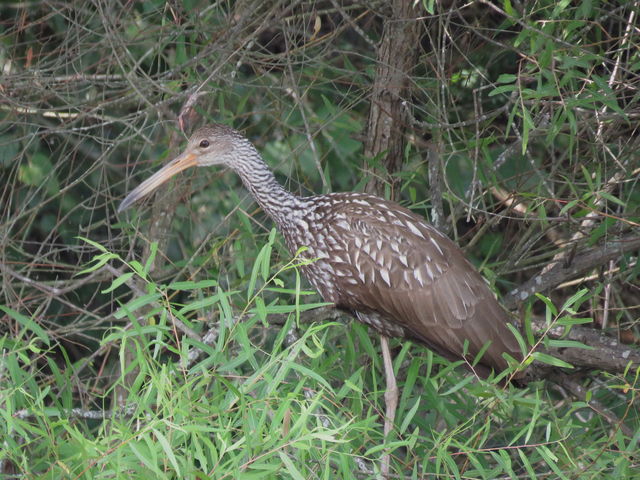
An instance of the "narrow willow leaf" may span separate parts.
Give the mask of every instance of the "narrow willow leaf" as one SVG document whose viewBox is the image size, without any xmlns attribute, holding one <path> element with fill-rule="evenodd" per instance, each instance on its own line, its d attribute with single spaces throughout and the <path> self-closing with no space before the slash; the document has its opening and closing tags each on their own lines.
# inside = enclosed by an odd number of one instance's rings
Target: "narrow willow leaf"
<svg viewBox="0 0 640 480">
<path fill-rule="evenodd" d="M 166 288 L 172 290 L 192 290 L 209 288 L 218 286 L 218 282 L 213 279 L 206 279 L 208 280 L 194 281 L 186 281 L 174 282 L 168 285 Z"/>
<path fill-rule="evenodd" d="M 566 215 L 567 211 L 576 206 L 581 200 L 580 199 L 576 199 L 566 203 L 562 208 L 559 213 L 559 216 Z"/>
<path fill-rule="evenodd" d="M 111 292 L 129 280 L 134 274 L 133 272 L 127 272 L 123 274 L 122 274 L 115 279 L 108 288 L 101 291 L 102 294 L 110 293 Z"/>
<path fill-rule="evenodd" d="M 562 316 L 555 322 L 559 326 L 566 326 L 581 325 L 586 324 L 593 323 L 593 318 L 581 318 L 569 316 Z"/>
<path fill-rule="evenodd" d="M 560 469 L 557 465 L 558 458 L 544 445 L 535 450 L 542 456 L 545 461 L 558 476 L 559 478 L 568 480 L 568 478 Z"/>
<path fill-rule="evenodd" d="M 290 459 L 285 451 L 279 450 L 278 453 L 290 476 L 290 478 L 297 480 L 305 480 L 305 478 L 299 470 L 295 466 L 291 459 Z"/>
<path fill-rule="evenodd" d="M 585 298 L 589 292 L 589 290 L 585 288 L 580 290 L 567 299 L 564 303 L 561 311 L 566 311 L 578 309 L 579 305 L 587 298 Z"/>
<path fill-rule="evenodd" d="M 131 260 L 133 261 L 129 262 L 129 266 L 142 278 L 146 278 L 146 274 L 144 270 L 144 268 L 141 263 L 136 260 Z"/>
<path fill-rule="evenodd" d="M 129 448 L 140 461 L 156 475 L 156 478 L 162 478 L 163 476 L 162 472 L 160 471 L 154 458 L 149 458 L 151 451 L 144 445 L 140 442 L 135 441 L 131 441 L 128 445 Z"/>
<path fill-rule="evenodd" d="M 526 346 L 526 344 L 519 330 L 514 326 L 510 323 L 507 323 L 506 325 L 513 335 L 518 343 L 521 351 L 521 353 L 525 354 L 528 350 Z M 533 345 L 534 344 L 532 340 L 531 345 Z M 532 339 L 533 341 L 533 337 L 532 335 Z"/>
<path fill-rule="evenodd" d="M 39 338 L 48 346 L 50 346 L 50 339 L 48 335 L 44 329 L 36 322 L 31 318 L 24 315 L 4 305 L 0 305 L 0 310 L 4 311 L 8 315 L 22 325 L 26 329 L 31 331 Z"/>
<path fill-rule="evenodd" d="M 107 263 L 109 261 L 113 259 L 119 258 L 118 256 L 112 253 L 104 253 L 93 257 L 92 262 L 96 262 L 91 266 L 77 273 L 73 276 L 77 276 L 92 272 L 97 270 Z"/>
<path fill-rule="evenodd" d="M 271 314 L 284 314 L 296 312 L 298 309 L 295 305 L 269 305 L 267 308 L 267 312 Z M 323 302 L 318 302 L 320 303 L 315 303 L 299 305 L 299 310 L 301 312 L 314 309 L 320 307 L 333 305 L 333 303 Z M 249 311 L 253 313 L 258 313 L 256 309 L 254 308 Z"/>
<path fill-rule="evenodd" d="M 165 454 L 166 454 L 178 477 L 182 477 L 181 473 L 180 466 L 176 458 L 172 448 L 169 442 L 165 436 L 157 429 L 153 428 L 152 431 L 155 436 L 160 444 Z"/>
<path fill-rule="evenodd" d="M 148 274 L 152 266 L 157 253 L 158 247 L 158 242 L 156 241 L 157 242 L 152 242 L 150 246 L 150 252 L 144 267 L 144 274 Z"/>
<path fill-rule="evenodd" d="M 209 307 L 218 303 L 220 299 L 219 295 L 217 292 L 216 294 L 203 298 L 187 304 L 177 311 L 182 315 L 188 312 L 199 310 Z"/>
<path fill-rule="evenodd" d="M 590 345 L 587 345 L 579 341 L 567 340 L 548 339 L 548 346 L 558 348 L 578 348 L 590 350 L 594 350 L 596 348 Z"/>
<path fill-rule="evenodd" d="M 321 376 L 317 373 L 312 370 L 301 365 L 295 362 L 292 362 L 288 365 L 291 369 L 299 371 L 305 377 L 310 377 L 315 379 L 319 383 L 324 386 L 327 390 L 333 394 L 333 389 L 329 383 Z"/>
<path fill-rule="evenodd" d="M 413 406 L 405 416 L 399 430 L 400 435 L 404 433 L 410 424 L 418 409 L 420 405 L 421 396 L 417 398 Z"/>
<path fill-rule="evenodd" d="M 256 257 L 256 259 L 254 262 L 250 279 L 247 290 L 247 299 L 251 300 L 254 294 L 255 289 L 259 273 L 262 273 L 264 259 L 268 251 L 270 255 L 270 248 L 269 244 L 265 244 L 261 249 Z"/>
<path fill-rule="evenodd" d="M 587 169 L 584 165 L 580 165 L 583 176 L 586 182 L 587 182 L 588 190 L 592 192 L 596 190 L 592 178 L 592 174 Z"/>
<path fill-rule="evenodd" d="M 267 309 L 264 302 L 263 298 L 259 296 L 254 297 L 255 310 L 258 316 L 265 327 L 267 326 Z"/>
<path fill-rule="evenodd" d="M 616 197 L 605 191 L 602 191 L 598 194 L 602 197 L 611 202 L 619 205 L 623 207 L 626 207 L 626 203 Z"/>
<path fill-rule="evenodd" d="M 513 83 L 518 79 L 516 75 L 512 74 L 500 74 L 497 80 L 496 79 L 496 83 L 501 84 Z"/>
<path fill-rule="evenodd" d="M 547 354 L 540 352 L 533 352 L 533 358 L 536 360 L 549 365 L 565 368 L 574 369 L 573 365 L 570 364 L 564 361 Z"/>
<path fill-rule="evenodd" d="M 265 246 L 265 253 L 262 259 L 262 268 L 261 272 L 263 280 L 266 282 L 269 278 L 271 259 L 272 250 L 275 240 L 276 234 L 276 230 L 274 226 L 270 232 L 268 242 Z"/>
<path fill-rule="evenodd" d="M 557 309 L 551 300 L 547 297 L 539 293 L 535 293 L 535 296 L 539 299 L 544 302 L 547 308 L 547 312 L 550 312 L 552 316 L 556 317 L 558 313 Z"/>
<path fill-rule="evenodd" d="M 114 318 L 119 319 L 123 318 L 128 315 L 135 311 L 139 308 L 143 306 L 156 301 L 160 298 L 160 293 L 153 293 L 147 294 L 136 298 L 124 305 L 119 310 L 114 313 Z"/>
<path fill-rule="evenodd" d="M 486 351 L 491 345 L 492 341 L 487 341 L 482 347 L 476 355 L 472 363 L 473 366 L 476 366 L 480 361 L 484 355 Z M 465 346 L 465 351 L 466 349 L 466 344 Z"/>
<path fill-rule="evenodd" d="M 317 291 L 307 290 L 299 290 L 290 288 L 286 288 L 278 286 L 279 287 L 269 287 L 264 289 L 264 291 L 294 295 L 307 295 L 305 296 L 313 295 L 317 295 Z"/>
<path fill-rule="evenodd" d="M 522 110 L 523 116 L 523 120 L 522 143 L 522 154 L 525 155 L 527 150 L 529 138 L 529 132 L 535 128 L 534 123 L 528 110 L 523 106 Z"/>
<path fill-rule="evenodd" d="M 528 302 L 526 308 L 524 319 L 524 326 L 526 338 L 528 345 L 535 345 L 535 340 L 533 332 L 532 323 L 531 310 L 532 312 L 532 302 Z"/>
<path fill-rule="evenodd" d="M 92 246 L 104 253 L 109 253 L 107 249 L 105 247 L 98 243 L 87 238 L 79 236 L 78 236 L 74 238 L 79 239 Z"/>
<path fill-rule="evenodd" d="M 533 407 L 533 411 L 530 416 L 530 420 L 528 425 L 526 429 L 526 434 L 524 440 L 525 443 L 528 443 L 537 425 L 538 420 L 540 416 L 540 412 L 542 404 L 539 391 L 535 391 L 535 399 L 530 399 L 532 403 Z"/>
<path fill-rule="evenodd" d="M 475 379 L 476 378 L 472 375 L 466 375 L 462 380 L 452 387 L 440 395 L 445 396 L 446 396 L 456 392 Z"/>
<path fill-rule="evenodd" d="M 512 85 L 504 85 L 496 88 L 489 92 L 488 96 L 490 97 L 498 95 L 503 93 L 510 92 L 514 91 L 516 88 L 516 86 L 511 84 Z"/>
</svg>

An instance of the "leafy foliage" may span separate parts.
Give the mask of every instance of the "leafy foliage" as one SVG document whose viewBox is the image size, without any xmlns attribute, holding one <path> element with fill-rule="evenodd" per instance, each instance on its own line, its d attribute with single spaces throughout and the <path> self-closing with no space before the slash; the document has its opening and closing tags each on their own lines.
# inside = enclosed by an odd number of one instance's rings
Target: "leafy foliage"
<svg viewBox="0 0 640 480">
<path fill-rule="evenodd" d="M 300 277 L 297 264 L 235 177 L 217 170 L 188 173 L 149 203 L 118 217 L 117 200 L 180 148 L 179 123 L 221 121 L 246 132 L 287 187 L 298 193 L 362 189 L 364 163 L 383 165 L 383 158 L 363 159 L 361 147 L 376 69 L 376 51 L 388 2 L 207 2 L 192 0 L 181 3 L 153 2 L 0 4 L 0 97 L 0 316 L 0 472 L 36 478 L 375 478 L 381 453 L 390 448 L 394 473 L 406 478 L 633 478 L 637 473 L 638 411 L 638 370 L 593 376 L 585 400 L 576 401 L 541 381 L 520 389 L 480 380 L 420 347 L 399 341 L 393 344 L 402 398 L 391 439 L 382 440 L 383 376 L 377 343 L 364 326 L 325 313 L 332 321 L 309 316 L 321 303 Z M 637 17 L 632 3 L 563 2 L 443 4 L 426 0 L 415 7 L 424 29 L 419 59 L 411 73 L 412 97 L 405 102 L 411 122 L 397 199 L 429 218 L 440 202 L 447 219 L 441 223 L 502 295 L 554 262 L 571 262 L 575 253 L 638 232 L 640 198 L 637 124 L 639 72 Z M 550 292 L 527 300 L 522 311 L 547 316 L 548 330 L 591 322 L 624 342 L 638 342 L 638 257 L 628 254 Z M 539 361 L 560 365 L 531 346 L 581 348 L 570 340 L 536 336 L 526 321 L 521 343 Z M 432 162 L 443 175 L 441 184 L 433 175 Z"/>
</svg>

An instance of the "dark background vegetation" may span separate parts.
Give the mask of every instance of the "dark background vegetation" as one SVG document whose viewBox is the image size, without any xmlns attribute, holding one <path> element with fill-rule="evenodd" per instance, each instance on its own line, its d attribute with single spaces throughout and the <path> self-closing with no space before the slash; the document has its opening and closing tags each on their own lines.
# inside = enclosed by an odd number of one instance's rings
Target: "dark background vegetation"
<svg viewBox="0 0 640 480">
<path fill-rule="evenodd" d="M 639 433 L 637 344 L 640 340 L 638 271 L 640 72 L 638 2 L 417 2 L 406 16 L 388 1 L 115 1 L 6 3 L 0 4 L 0 322 L 0 478 L 376 478 L 381 453 L 391 451 L 393 478 L 637 478 Z M 519 318 L 531 351 L 554 353 L 545 362 L 561 366 L 576 351 L 573 383 L 534 381 L 520 390 L 482 381 L 418 346 L 394 340 L 395 366 L 402 395 L 395 430 L 385 444 L 382 432 L 384 377 L 377 336 L 361 325 L 316 305 L 321 301 L 300 279 L 280 238 L 232 173 L 210 168 L 186 172 L 145 202 L 120 215 L 115 210 L 123 196 L 178 151 L 193 128 L 211 121 L 227 123 L 247 134 L 288 189 L 300 194 L 375 189 L 426 217 L 456 240 Z M 393 24 L 414 24 L 420 38 L 397 53 L 410 59 L 401 93 L 381 83 L 381 41 Z M 390 155 L 371 155 L 369 112 L 386 100 L 396 105 L 394 135 L 401 139 L 400 165 L 390 164 Z M 605 334 L 591 350 L 593 328 Z"/>
</svg>

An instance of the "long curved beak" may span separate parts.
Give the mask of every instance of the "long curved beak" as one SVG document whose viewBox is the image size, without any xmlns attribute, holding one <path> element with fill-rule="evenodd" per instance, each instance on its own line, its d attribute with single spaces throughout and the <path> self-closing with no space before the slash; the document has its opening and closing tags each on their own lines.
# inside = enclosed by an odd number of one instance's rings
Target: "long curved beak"
<svg viewBox="0 0 640 480">
<path fill-rule="evenodd" d="M 189 152 L 185 152 L 174 159 L 128 194 L 126 198 L 121 203 L 118 208 L 118 213 L 126 209 L 136 201 L 144 197 L 178 173 L 190 167 L 197 165 L 197 155 Z"/>
</svg>

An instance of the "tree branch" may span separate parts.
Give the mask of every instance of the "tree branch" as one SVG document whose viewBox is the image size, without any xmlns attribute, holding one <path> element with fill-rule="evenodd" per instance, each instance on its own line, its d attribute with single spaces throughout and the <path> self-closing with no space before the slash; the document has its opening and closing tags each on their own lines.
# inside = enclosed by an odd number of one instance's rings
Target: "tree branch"
<svg viewBox="0 0 640 480">
<path fill-rule="evenodd" d="M 545 269 L 517 288 L 513 290 L 503 297 L 502 304 L 508 309 L 512 309 L 535 293 L 548 291 L 569 279 L 573 278 L 622 255 L 629 252 L 640 249 L 640 237 L 636 235 L 628 235 L 619 239 L 609 241 L 603 245 L 591 248 L 578 255 L 567 265 L 562 261 L 558 261 L 545 267 Z"/>
</svg>

